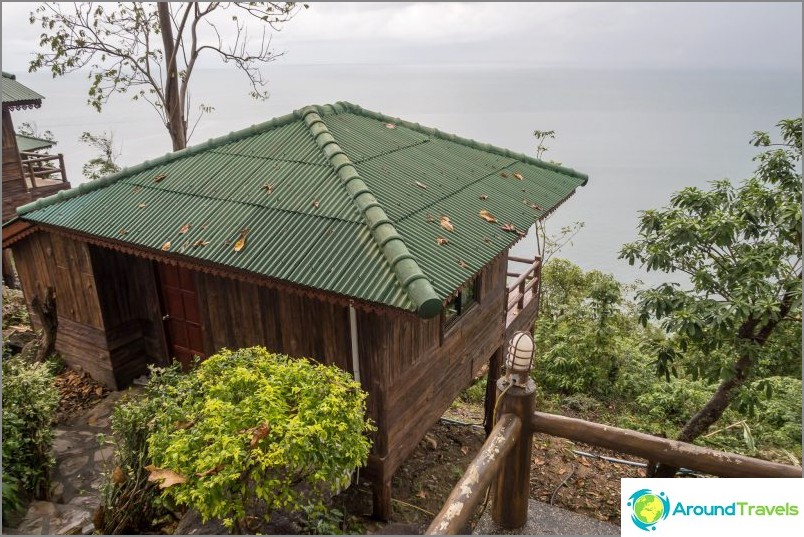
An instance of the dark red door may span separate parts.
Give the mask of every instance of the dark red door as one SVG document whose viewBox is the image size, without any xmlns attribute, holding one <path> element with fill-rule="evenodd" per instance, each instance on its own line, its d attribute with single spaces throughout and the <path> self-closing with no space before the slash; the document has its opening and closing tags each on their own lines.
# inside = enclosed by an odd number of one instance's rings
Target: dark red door
<svg viewBox="0 0 804 537">
<path fill-rule="evenodd" d="M 203 335 L 198 304 L 198 300 L 193 271 L 182 267 L 157 263 L 157 273 L 160 284 L 163 317 L 168 346 L 169 350 L 173 357 L 181 363 L 185 369 L 191 365 L 194 356 L 205 357 L 203 350 Z"/>
</svg>

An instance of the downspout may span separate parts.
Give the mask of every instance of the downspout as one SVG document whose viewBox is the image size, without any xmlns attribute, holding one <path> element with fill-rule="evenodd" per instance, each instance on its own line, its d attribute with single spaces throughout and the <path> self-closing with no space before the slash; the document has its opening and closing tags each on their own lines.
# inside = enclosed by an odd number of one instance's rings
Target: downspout
<svg viewBox="0 0 804 537">
<path fill-rule="evenodd" d="M 355 380 L 359 383 L 361 383 L 360 368 L 359 364 L 358 337 L 357 326 L 356 311 L 350 303 L 349 311 L 352 358 L 353 373 Z"/>
</svg>

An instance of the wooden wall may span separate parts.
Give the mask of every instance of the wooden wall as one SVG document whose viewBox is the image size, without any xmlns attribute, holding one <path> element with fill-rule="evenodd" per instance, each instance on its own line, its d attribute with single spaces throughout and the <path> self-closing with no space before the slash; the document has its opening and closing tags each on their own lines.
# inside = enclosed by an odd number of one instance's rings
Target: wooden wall
<svg viewBox="0 0 804 537">
<path fill-rule="evenodd" d="M 6 221 L 14 216 L 16 207 L 29 201 L 23 177 L 23 172 L 14 129 L 9 110 L 4 108 L 2 112 L 2 197 L 3 201 L 2 214 L 2 222 Z"/>
<path fill-rule="evenodd" d="M 207 355 L 213 354 L 223 347 L 234 348 L 262 345 L 272 351 L 300 357 L 311 357 L 324 364 L 335 364 L 347 371 L 352 372 L 348 307 L 235 280 L 196 272 L 196 281 Z"/>
<path fill-rule="evenodd" d="M 58 320 L 56 349 L 70 366 L 79 367 L 89 372 L 93 378 L 113 388 L 117 387 L 106 337 L 106 333 L 87 244 L 49 233 L 37 232 L 14 244 L 12 248 L 21 285 L 30 310 L 30 305 L 35 295 L 44 300 L 48 287 L 54 287 Z M 32 322 L 38 329 L 39 321 L 32 314 Z"/>
<path fill-rule="evenodd" d="M 371 474 L 382 473 L 381 479 L 387 480 L 411 452 L 459 394 L 468 385 L 494 352 L 503 343 L 506 258 L 502 256 L 482 272 L 480 303 L 469 310 L 441 337 L 441 322 L 439 318 L 429 320 L 359 311 L 358 319 L 361 374 L 375 383 L 372 416 L 376 415 L 382 431 L 372 452 L 376 467 L 370 469 Z"/>
<path fill-rule="evenodd" d="M 167 365 L 167 351 L 154 269 L 152 261 L 100 247 L 88 246 L 95 275 L 110 357 L 118 386 L 126 386 L 135 378 L 147 372 L 147 364 Z"/>
</svg>

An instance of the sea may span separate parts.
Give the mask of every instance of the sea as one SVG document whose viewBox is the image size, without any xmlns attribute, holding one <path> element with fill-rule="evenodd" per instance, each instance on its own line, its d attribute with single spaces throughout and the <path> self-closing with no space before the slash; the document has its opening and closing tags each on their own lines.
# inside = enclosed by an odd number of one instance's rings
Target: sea
<svg viewBox="0 0 804 537">
<path fill-rule="evenodd" d="M 202 106 L 213 107 L 196 124 L 190 145 L 281 116 L 306 105 L 347 101 L 369 109 L 475 140 L 535 156 L 535 130 L 556 132 L 542 157 L 589 175 L 589 181 L 544 223 L 549 235 L 580 221 L 584 227 L 558 254 L 589 270 L 595 269 L 610 273 L 622 281 L 653 285 L 667 280 L 685 282 L 680 276 L 646 271 L 617 258 L 622 245 L 636 238 L 639 211 L 666 206 L 674 192 L 688 186 L 706 187 L 709 181 L 726 178 L 737 182 L 752 175 L 759 150 L 748 143 L 754 130 L 776 132 L 776 122 L 802 114 L 802 73 L 798 72 L 713 70 L 523 68 L 516 65 L 368 65 L 364 64 L 288 65 L 276 62 L 264 68 L 271 97 L 263 102 L 249 98 L 246 78 L 234 69 L 197 70 L 191 85 L 192 126 Z M 78 139 L 83 131 L 112 133 L 120 165 L 129 166 L 166 154 L 172 146 L 158 115 L 146 102 L 132 102 L 128 95 L 113 95 L 100 114 L 86 104 L 89 81 L 82 72 L 55 79 L 45 73 L 17 73 L 19 81 L 46 97 L 40 109 L 14 112 L 14 126 L 30 121 L 41 131 L 50 130 L 59 142 L 52 151 L 64 153 L 68 177 L 74 186 L 83 182 L 81 166 L 96 154 Z M 536 244 L 533 231 L 513 248 L 515 255 L 534 256 Z"/>
</svg>

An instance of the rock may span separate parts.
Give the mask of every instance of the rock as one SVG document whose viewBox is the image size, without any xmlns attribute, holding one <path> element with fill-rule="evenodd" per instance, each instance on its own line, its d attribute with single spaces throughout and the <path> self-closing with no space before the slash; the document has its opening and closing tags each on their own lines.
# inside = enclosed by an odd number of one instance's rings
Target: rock
<svg viewBox="0 0 804 537">
<path fill-rule="evenodd" d="M 220 521 L 212 519 L 206 522 L 202 522 L 200 514 L 196 511 L 192 509 L 188 509 L 187 513 L 182 517 L 175 530 L 174 534 L 179 535 L 229 535 L 232 533 Z"/>
<path fill-rule="evenodd" d="M 59 469 L 62 474 L 66 476 L 69 476 L 74 474 L 84 467 L 90 458 L 86 455 L 79 455 L 68 458 L 59 465 Z"/>
<path fill-rule="evenodd" d="M 107 446 L 107 447 L 97 450 L 93 456 L 93 462 L 102 462 L 111 463 L 114 452 L 114 448 L 111 446 Z"/>
<path fill-rule="evenodd" d="M 84 535 L 91 535 L 95 532 L 95 527 L 94 523 L 90 522 L 90 523 L 81 528 L 81 534 Z"/>
<path fill-rule="evenodd" d="M 50 501 L 54 503 L 63 503 L 64 487 L 63 483 L 59 482 L 55 482 L 51 484 L 50 493 Z"/>
<path fill-rule="evenodd" d="M 76 535 L 81 534 L 82 528 L 92 521 L 92 513 L 85 509 L 67 504 L 58 506 L 59 513 L 58 517 L 51 518 L 49 531 L 53 534 L 60 535 Z"/>
<path fill-rule="evenodd" d="M 37 339 L 38 338 L 37 333 L 32 330 L 28 327 L 22 326 L 14 326 L 4 331 L 3 338 L 10 350 L 12 354 L 20 353 L 27 344 Z"/>
</svg>

